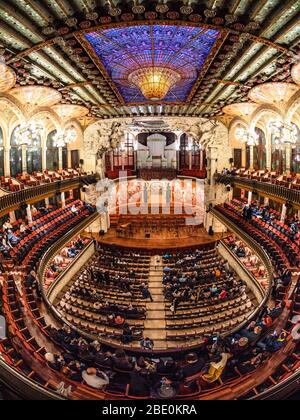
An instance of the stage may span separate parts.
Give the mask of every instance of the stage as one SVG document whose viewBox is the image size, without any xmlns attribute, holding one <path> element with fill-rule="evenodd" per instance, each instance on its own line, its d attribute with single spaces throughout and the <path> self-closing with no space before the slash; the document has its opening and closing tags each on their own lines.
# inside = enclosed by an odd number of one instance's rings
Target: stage
<svg viewBox="0 0 300 420">
<path fill-rule="evenodd" d="M 227 235 L 220 233 L 210 236 L 204 228 L 199 228 L 197 235 L 185 238 L 165 238 L 162 231 L 161 234 L 161 238 L 123 238 L 117 236 L 116 228 L 111 228 L 105 235 L 93 234 L 92 236 L 100 243 L 106 245 L 114 245 L 127 248 L 133 248 L 147 250 L 155 250 L 174 249 L 203 246 L 215 243 Z"/>
</svg>

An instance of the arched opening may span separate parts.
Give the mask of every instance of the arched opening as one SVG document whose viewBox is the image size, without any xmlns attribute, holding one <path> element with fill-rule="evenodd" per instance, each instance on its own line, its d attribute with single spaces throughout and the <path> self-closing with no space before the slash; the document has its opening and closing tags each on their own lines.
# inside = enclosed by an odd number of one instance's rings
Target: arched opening
<svg viewBox="0 0 300 420">
<path fill-rule="evenodd" d="M 42 171 L 42 158 L 41 139 L 39 135 L 37 138 L 33 140 L 31 147 L 27 147 L 26 160 L 27 158 L 27 172 L 31 174 Z"/>
<path fill-rule="evenodd" d="M 59 156 L 58 149 L 58 148 L 54 146 L 54 137 L 56 133 L 55 129 L 48 134 L 46 144 L 46 166 L 48 170 L 53 171 L 58 169 Z"/>
<path fill-rule="evenodd" d="M 47 149 L 46 152 L 46 166 L 48 170 L 53 171 L 57 170 L 59 167 L 59 148 L 54 145 L 54 138 L 57 132 L 57 130 L 53 130 L 48 134 L 46 144 Z M 66 146 L 62 148 L 62 168 L 65 169 L 68 167 L 68 153 L 67 146 Z"/>
<path fill-rule="evenodd" d="M 266 140 L 264 132 L 260 128 L 256 127 L 255 131 L 258 136 L 258 143 L 255 147 L 254 145 L 253 156 L 253 169 L 258 170 L 262 170 L 266 168 Z M 246 149 L 246 167 L 250 167 L 250 148 L 247 144 Z"/>
<path fill-rule="evenodd" d="M 17 175 L 22 173 L 22 148 L 17 141 L 16 132 L 19 126 L 16 126 L 11 135 L 10 142 L 10 173 L 12 177 L 16 177 Z"/>
</svg>

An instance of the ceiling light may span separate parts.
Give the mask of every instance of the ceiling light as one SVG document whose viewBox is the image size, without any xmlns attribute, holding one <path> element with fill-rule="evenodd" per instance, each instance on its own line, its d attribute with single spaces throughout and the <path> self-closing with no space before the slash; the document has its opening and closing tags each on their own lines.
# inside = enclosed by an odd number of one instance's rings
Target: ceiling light
<svg viewBox="0 0 300 420">
<path fill-rule="evenodd" d="M 173 86 L 181 80 L 180 74 L 173 70 L 168 68 L 162 67 L 149 67 L 147 68 L 141 68 L 131 73 L 128 77 L 129 82 L 137 86 L 141 91 L 145 98 L 154 101 L 162 100 L 168 93 Z"/>
</svg>

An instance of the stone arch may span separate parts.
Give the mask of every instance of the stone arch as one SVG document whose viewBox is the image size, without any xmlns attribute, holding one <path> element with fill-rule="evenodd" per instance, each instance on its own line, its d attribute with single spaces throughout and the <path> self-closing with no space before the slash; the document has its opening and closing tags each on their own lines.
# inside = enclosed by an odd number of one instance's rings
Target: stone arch
<svg viewBox="0 0 300 420">
<path fill-rule="evenodd" d="M 258 107 L 256 111 L 252 114 L 249 126 L 249 130 L 254 133 L 255 128 L 257 125 L 259 121 L 264 115 L 271 114 L 279 118 L 279 119 L 284 120 L 284 112 L 277 108 L 277 107 L 270 105 L 262 105 Z"/>
<path fill-rule="evenodd" d="M 289 124 L 291 123 L 294 115 L 297 110 L 300 106 L 300 89 L 290 100 L 287 105 L 287 110 L 285 116 L 285 122 Z"/>
</svg>

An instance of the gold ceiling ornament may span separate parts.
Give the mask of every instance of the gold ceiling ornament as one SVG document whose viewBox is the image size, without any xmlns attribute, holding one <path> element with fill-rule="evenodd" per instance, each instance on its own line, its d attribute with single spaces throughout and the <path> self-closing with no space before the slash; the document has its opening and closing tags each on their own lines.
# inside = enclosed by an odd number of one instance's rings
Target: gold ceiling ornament
<svg viewBox="0 0 300 420">
<path fill-rule="evenodd" d="M 250 100 L 255 102 L 259 104 L 270 104 L 281 105 L 288 102 L 293 95 L 299 90 L 298 86 L 292 83 L 276 82 L 270 82 L 262 84 L 256 86 L 251 89 L 248 96 Z"/>
<path fill-rule="evenodd" d="M 33 85 L 35 86 L 25 86 L 13 88 L 9 93 L 14 97 L 22 104 L 31 107 L 51 106 L 57 104 L 62 98 L 61 94 L 56 90 L 52 88 L 48 87 Z"/>
<path fill-rule="evenodd" d="M 84 116 L 79 118 L 78 119 L 79 123 L 81 124 L 83 128 L 85 128 L 94 123 L 99 119 L 97 117 L 89 116 Z"/>
<path fill-rule="evenodd" d="M 87 115 L 89 111 L 86 107 L 80 105 L 66 104 L 60 104 L 52 106 L 52 108 L 57 115 L 63 120 L 76 119 L 81 118 Z"/>
<path fill-rule="evenodd" d="M 180 74 L 173 70 L 169 68 L 163 67 L 154 67 L 141 68 L 131 73 L 128 77 L 129 82 L 133 84 L 138 87 L 146 99 L 154 101 L 162 100 L 168 93 L 173 86 L 181 80 Z"/>
<path fill-rule="evenodd" d="M 0 92 L 5 92 L 13 88 L 16 82 L 16 75 L 14 71 L 4 63 L 0 63 Z"/>
<path fill-rule="evenodd" d="M 235 103 L 225 106 L 222 110 L 224 113 L 231 116 L 246 117 L 250 116 L 257 108 L 258 104 L 251 102 L 242 102 L 240 103 Z"/>
<path fill-rule="evenodd" d="M 298 85 L 300 85 L 300 61 L 297 63 L 292 67 L 291 74 L 292 77 L 294 82 Z"/>
</svg>

